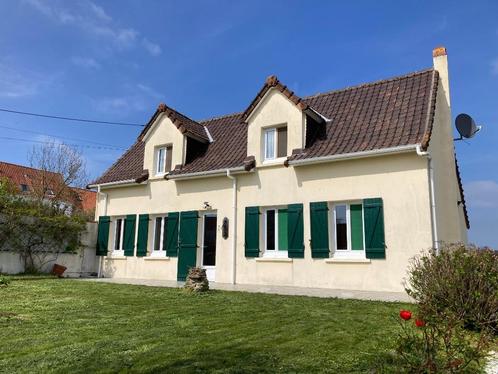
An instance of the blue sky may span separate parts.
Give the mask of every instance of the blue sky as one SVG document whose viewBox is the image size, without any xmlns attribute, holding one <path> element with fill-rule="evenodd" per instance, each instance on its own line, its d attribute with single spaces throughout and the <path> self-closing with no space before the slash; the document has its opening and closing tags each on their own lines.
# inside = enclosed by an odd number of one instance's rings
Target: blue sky
<svg viewBox="0 0 498 374">
<path fill-rule="evenodd" d="M 244 110 L 268 75 L 275 74 L 301 96 L 398 75 L 433 66 L 431 53 L 434 46 L 443 45 L 448 49 L 453 117 L 462 112 L 469 112 L 484 129 L 475 139 L 456 144 L 471 220 L 470 240 L 498 248 L 498 118 L 498 2 L 411 1 L 407 2 L 244 1 L 103 1 L 91 0 L 60 1 L 26 0 L 0 3 L 0 108 L 114 121 L 146 123 L 161 100 L 197 120 Z M 35 131 L 60 137 L 82 139 L 127 148 L 139 133 L 139 128 L 80 124 L 0 113 L 0 136 L 42 141 L 47 136 L 8 129 Z M 82 148 L 92 178 L 98 176 L 122 153 L 118 150 Z M 0 160 L 16 163 L 27 163 L 26 155 L 32 143 L 0 139 Z"/>
</svg>

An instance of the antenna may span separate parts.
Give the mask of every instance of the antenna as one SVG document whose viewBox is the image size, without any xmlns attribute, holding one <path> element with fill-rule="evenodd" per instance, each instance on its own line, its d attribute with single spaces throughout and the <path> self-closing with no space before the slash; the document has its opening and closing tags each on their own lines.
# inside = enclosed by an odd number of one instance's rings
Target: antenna
<svg viewBox="0 0 498 374">
<path fill-rule="evenodd" d="M 456 117 L 455 122 L 456 127 L 458 132 L 459 132 L 460 136 L 459 138 L 455 138 L 454 141 L 464 140 L 464 138 L 469 139 L 475 136 L 477 132 L 481 130 L 482 126 L 477 126 L 471 116 L 465 113 L 461 113 Z"/>
</svg>

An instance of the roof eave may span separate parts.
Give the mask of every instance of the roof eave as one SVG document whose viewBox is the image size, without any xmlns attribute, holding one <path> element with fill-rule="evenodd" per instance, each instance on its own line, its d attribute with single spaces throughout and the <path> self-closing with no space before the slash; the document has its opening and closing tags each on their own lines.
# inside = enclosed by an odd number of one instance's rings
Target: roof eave
<svg viewBox="0 0 498 374">
<path fill-rule="evenodd" d="M 335 155 L 318 157 L 303 159 L 294 160 L 290 160 L 286 163 L 290 166 L 298 167 L 308 165 L 317 164 L 347 160 L 374 157 L 397 154 L 407 153 L 412 152 L 416 152 L 417 147 L 420 144 L 410 144 L 412 145 L 407 145 L 373 150 L 340 154 Z"/>
<path fill-rule="evenodd" d="M 238 174 L 246 172 L 245 167 L 241 165 L 241 167 L 219 169 L 202 172 L 189 173 L 181 174 L 167 174 L 164 179 L 173 180 L 177 180 L 196 179 L 209 177 L 226 176 L 227 171 L 230 171 L 231 174 Z"/>
</svg>

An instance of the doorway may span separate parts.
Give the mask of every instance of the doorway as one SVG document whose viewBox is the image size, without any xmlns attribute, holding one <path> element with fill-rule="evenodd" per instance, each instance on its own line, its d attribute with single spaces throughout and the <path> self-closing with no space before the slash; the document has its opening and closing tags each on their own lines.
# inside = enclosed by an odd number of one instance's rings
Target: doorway
<svg viewBox="0 0 498 374">
<path fill-rule="evenodd" d="M 215 281 L 216 259 L 216 250 L 217 228 L 217 218 L 216 213 L 206 213 L 203 217 L 203 229 L 202 244 L 201 251 L 202 249 L 201 257 L 202 261 L 201 265 L 206 271 L 207 277 L 209 281 Z"/>
</svg>

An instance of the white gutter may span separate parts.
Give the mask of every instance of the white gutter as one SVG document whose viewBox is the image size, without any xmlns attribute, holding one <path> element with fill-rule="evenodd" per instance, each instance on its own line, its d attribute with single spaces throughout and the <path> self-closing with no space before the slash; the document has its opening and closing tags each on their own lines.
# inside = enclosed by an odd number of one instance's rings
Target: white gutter
<svg viewBox="0 0 498 374">
<path fill-rule="evenodd" d="M 99 184 L 88 185 L 89 188 L 93 188 L 98 187 L 96 188 L 105 187 L 125 186 L 132 185 L 136 185 L 138 184 L 135 179 L 130 179 L 128 180 L 118 181 L 105 183 Z"/>
<path fill-rule="evenodd" d="M 435 189 L 434 191 L 434 173 L 432 161 L 432 157 L 428 151 L 422 151 L 420 145 L 417 145 L 416 151 L 417 155 L 427 157 L 428 163 L 429 188 L 430 192 L 431 217 L 432 222 L 432 226 L 433 246 L 437 254 L 439 254 L 439 244 L 436 214 Z"/>
<path fill-rule="evenodd" d="M 229 170 L 231 174 L 232 173 L 239 173 L 245 171 L 244 166 L 230 169 L 220 169 L 201 172 L 189 173 L 184 174 L 172 175 L 168 174 L 166 179 L 173 179 L 177 180 L 188 179 L 194 179 L 207 177 L 224 176 Z"/>
<path fill-rule="evenodd" d="M 99 195 L 103 195 L 104 199 L 104 203 L 103 215 L 106 216 L 107 214 L 107 206 L 108 194 L 106 193 L 101 192 L 101 187 L 99 184 L 97 187 L 97 194 Z M 98 271 L 97 277 L 100 278 L 102 277 L 102 270 L 103 266 L 104 256 L 99 256 Z"/>
<path fill-rule="evenodd" d="M 298 166 L 316 164 L 328 162 L 340 161 L 348 159 L 354 159 L 371 157 L 375 157 L 384 155 L 405 153 L 410 152 L 416 151 L 418 145 L 413 144 L 413 145 L 400 146 L 375 150 L 356 152 L 347 153 L 329 156 L 317 157 L 306 159 L 302 159 L 290 161 L 287 163 L 291 166 Z"/>
<path fill-rule="evenodd" d="M 231 283 L 236 285 L 236 256 L 237 234 L 237 178 L 232 175 L 230 169 L 226 169 L 226 176 L 231 179 L 233 183 L 232 187 L 233 187 L 232 205 L 233 213 L 232 233 L 231 250 L 232 254 L 231 258 L 232 262 L 231 277 Z"/>
</svg>

